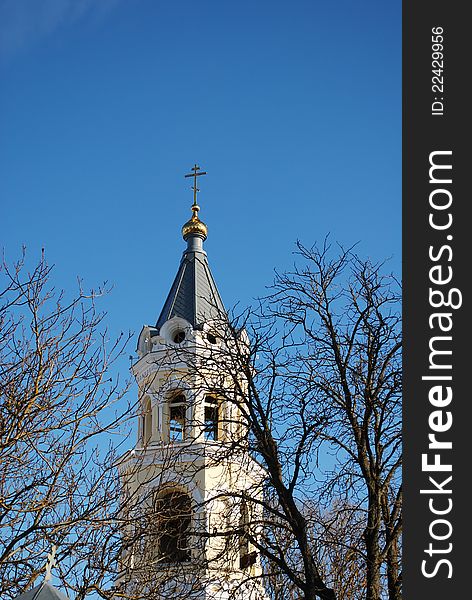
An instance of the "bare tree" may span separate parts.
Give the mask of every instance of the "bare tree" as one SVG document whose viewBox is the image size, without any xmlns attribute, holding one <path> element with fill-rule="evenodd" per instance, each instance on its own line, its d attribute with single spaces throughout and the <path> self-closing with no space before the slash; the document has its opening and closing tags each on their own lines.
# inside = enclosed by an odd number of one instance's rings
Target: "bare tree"
<svg viewBox="0 0 472 600">
<path fill-rule="evenodd" d="M 43 257 L 30 272 L 23 259 L 11 267 L 4 263 L 1 270 L 0 319 L 0 594 L 3 599 L 12 598 L 31 586 L 44 571 L 46 557 L 53 543 L 58 546 L 58 568 L 55 573 L 66 587 L 68 583 L 83 590 L 92 589 L 110 577 L 102 556 L 109 560 L 116 548 L 109 545 L 106 539 L 119 539 L 110 535 L 119 488 L 114 461 L 123 436 L 120 429 L 130 410 L 123 400 L 124 388 L 117 377 L 110 376 L 111 365 L 121 353 L 127 340 L 126 334 L 110 344 L 102 315 L 96 311 L 95 302 L 101 291 L 86 293 L 81 289 L 70 301 L 63 292 L 57 292 L 50 282 L 52 269 Z"/>
<path fill-rule="evenodd" d="M 322 578 L 331 585 L 337 598 L 345 600 L 362 600 L 365 596 L 365 569 L 362 550 L 362 539 L 363 525 L 359 518 L 359 514 L 355 507 L 348 505 L 341 506 L 339 502 L 335 502 L 333 510 L 329 511 L 321 510 L 314 497 L 312 504 L 306 503 L 305 514 L 310 532 L 310 543 L 316 557 Z M 267 571 L 266 584 L 269 591 L 269 597 L 274 600 L 294 600 L 300 597 L 299 591 L 290 579 L 279 570 L 272 569 L 268 566 Z M 271 527 L 269 521 L 266 526 Z"/>
<path fill-rule="evenodd" d="M 399 562 L 401 523 L 401 387 L 399 289 L 395 279 L 381 275 L 381 266 L 362 261 L 350 250 L 341 252 L 339 256 L 331 258 L 328 244 L 320 250 L 299 246 L 299 252 L 306 263 L 304 267 L 278 276 L 269 300 L 271 316 L 275 316 L 281 324 L 282 347 L 288 350 L 289 360 L 276 362 L 271 354 L 270 369 L 282 379 L 281 392 L 277 394 L 276 376 L 269 375 L 271 394 L 263 402 L 273 415 L 280 415 L 278 423 L 271 421 L 271 431 L 284 431 L 277 443 L 291 439 L 290 448 L 284 452 L 286 473 L 292 474 L 289 488 L 295 492 L 312 480 L 309 486 L 320 507 L 325 507 L 338 524 L 346 505 L 356 507 L 355 516 L 356 530 L 363 522 L 363 530 L 354 547 L 349 543 L 348 551 L 362 557 L 366 599 L 375 600 L 387 594 L 392 599 L 400 599 L 401 581 Z M 333 559 L 333 545 L 338 545 L 338 553 L 345 541 L 322 533 L 319 526 L 315 527 L 325 556 L 330 553 L 326 577 L 338 591 L 336 563 Z M 332 468 L 316 469 L 316 459 L 321 453 L 332 455 Z"/>
<path fill-rule="evenodd" d="M 264 467 L 265 481 L 239 492 L 221 490 L 218 496 L 261 507 L 244 533 L 238 528 L 216 532 L 235 543 L 244 534 L 264 565 L 263 578 L 285 584 L 272 594 L 274 598 L 334 598 L 399 599 L 401 587 L 400 557 L 401 543 L 401 340 L 398 284 L 394 277 L 381 275 L 382 267 L 360 259 L 350 249 L 332 258 L 327 243 L 322 249 L 298 247 L 305 266 L 277 277 L 272 292 L 257 314 L 251 312 L 230 327 L 223 322 L 216 326 L 223 343 L 213 348 L 205 361 L 195 362 L 195 370 L 206 389 L 213 389 L 225 406 L 234 406 L 245 427 L 231 429 L 232 417 L 226 417 L 226 427 L 233 432 L 215 459 L 222 461 L 244 449 Z M 248 330 L 250 344 L 241 333 Z M 337 535 L 345 527 L 345 536 Z"/>
<path fill-rule="evenodd" d="M 134 449 L 119 457 L 116 446 L 97 442 L 118 430 L 121 422 L 112 405 L 122 394 L 105 373 L 121 347 L 121 340 L 108 353 L 94 297 L 82 293 L 69 304 L 46 285 L 51 271 L 44 261 L 29 275 L 20 263 L 15 270 L 4 268 L 5 290 L 2 295 L 0 353 L 2 360 L 0 523 L 3 538 L 0 559 L 4 595 L 8 598 L 32 584 L 41 571 L 50 543 L 60 544 L 61 577 L 81 600 L 93 591 L 104 597 L 128 600 L 193 599 L 203 593 L 220 598 L 270 598 L 274 600 L 399 599 L 401 587 L 400 558 L 401 544 L 400 323 L 398 282 L 381 274 L 382 266 L 360 260 L 351 249 L 332 257 L 327 243 L 322 249 L 298 247 L 304 266 L 277 277 L 268 299 L 232 321 L 222 314 L 204 330 L 189 330 L 187 337 L 169 342 L 149 329 L 138 397 L 139 439 Z M 158 433 L 151 415 L 150 390 L 166 415 L 167 431 Z M 213 479 L 209 494 L 189 494 L 203 476 Z"/>
<path fill-rule="evenodd" d="M 296 377 L 317 414 L 324 416 L 324 424 L 316 433 L 315 450 L 331 447 L 335 460 L 321 487 L 321 497 L 333 505 L 333 498 L 340 497 L 351 505 L 357 505 L 359 514 L 365 514 L 361 549 L 365 557 L 366 599 L 377 600 L 384 593 L 394 600 L 400 599 L 401 581 L 399 562 L 401 526 L 401 339 L 400 292 L 396 279 L 381 274 L 382 265 L 360 260 L 352 250 L 342 251 L 338 257 L 331 259 L 327 244 L 320 250 L 299 246 L 299 252 L 307 262 L 306 267 L 278 277 L 271 300 L 274 313 L 284 321 L 286 339 L 294 340 L 298 334 L 296 355 L 297 371 L 291 374 Z"/>
<path fill-rule="evenodd" d="M 318 506 L 313 508 L 313 514 L 319 513 L 319 518 L 312 531 L 313 543 L 317 546 L 318 559 L 321 563 L 324 575 L 332 584 L 337 598 L 345 600 L 362 600 L 366 594 L 366 580 L 365 557 L 362 538 L 365 525 L 363 515 L 356 506 L 344 502 L 334 501 L 330 511 L 320 511 Z"/>
</svg>

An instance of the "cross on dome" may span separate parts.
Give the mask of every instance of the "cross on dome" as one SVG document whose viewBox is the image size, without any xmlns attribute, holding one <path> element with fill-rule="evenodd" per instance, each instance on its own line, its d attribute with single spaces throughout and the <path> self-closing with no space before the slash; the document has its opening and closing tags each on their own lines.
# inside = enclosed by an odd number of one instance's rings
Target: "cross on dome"
<svg viewBox="0 0 472 600">
<path fill-rule="evenodd" d="M 185 178 L 194 177 L 194 184 L 191 189 L 193 189 L 194 193 L 193 204 L 192 209 L 193 211 L 195 206 L 197 213 L 199 209 L 197 203 L 197 193 L 201 190 L 197 186 L 197 177 L 208 174 L 203 171 L 199 171 L 200 167 L 195 163 L 194 167 L 190 170 L 194 173 L 185 174 Z"/>
<path fill-rule="evenodd" d="M 198 237 L 205 240 L 207 236 L 207 226 L 199 219 L 198 214 L 200 208 L 197 203 L 197 194 L 200 190 L 197 186 L 197 177 L 208 174 L 204 171 L 200 171 L 200 167 L 195 163 L 194 167 L 191 168 L 192 173 L 186 174 L 184 178 L 193 177 L 194 179 L 194 184 L 191 189 L 193 190 L 193 203 L 191 208 L 192 212 L 192 218 L 186 223 L 185 223 L 182 229 L 182 234 L 185 240 L 191 237 Z"/>
</svg>

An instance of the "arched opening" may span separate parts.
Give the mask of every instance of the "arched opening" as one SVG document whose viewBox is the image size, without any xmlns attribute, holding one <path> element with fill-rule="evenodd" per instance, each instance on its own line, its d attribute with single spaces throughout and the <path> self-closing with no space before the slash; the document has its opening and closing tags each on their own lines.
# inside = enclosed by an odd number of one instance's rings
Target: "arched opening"
<svg viewBox="0 0 472 600">
<path fill-rule="evenodd" d="M 186 413 L 187 405 L 185 396 L 182 394 L 178 394 L 171 399 L 169 405 L 169 440 L 179 442 L 184 441 L 186 432 Z"/>
<path fill-rule="evenodd" d="M 189 540 L 188 538 L 191 521 L 191 502 L 190 498 L 186 493 L 178 491 L 171 491 L 159 497 L 156 502 L 156 508 L 158 539 L 157 541 L 158 557 L 162 560 L 168 562 L 184 562 L 190 560 Z"/>
<path fill-rule="evenodd" d="M 142 439 L 143 445 L 147 445 L 151 439 L 152 433 L 152 409 L 150 397 L 146 397 L 143 402 L 142 419 Z"/>
<path fill-rule="evenodd" d="M 239 542 L 239 558 L 240 568 L 244 569 L 248 568 L 256 562 L 256 551 L 250 552 L 249 541 L 249 514 L 246 502 L 243 498 L 240 507 L 240 518 L 239 527 L 240 531 Z"/>
<path fill-rule="evenodd" d="M 207 440 L 219 440 L 219 406 L 217 398 L 208 395 L 205 397 L 204 414 L 204 438 Z"/>
</svg>

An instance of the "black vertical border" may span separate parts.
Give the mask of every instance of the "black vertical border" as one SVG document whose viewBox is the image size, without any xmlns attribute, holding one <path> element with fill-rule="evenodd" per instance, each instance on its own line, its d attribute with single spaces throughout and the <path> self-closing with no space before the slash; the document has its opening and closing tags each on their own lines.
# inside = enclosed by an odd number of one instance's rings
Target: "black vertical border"
<svg viewBox="0 0 472 600">
<path fill-rule="evenodd" d="M 404 599 L 409 600 L 423 598 L 430 600 L 469 597 L 468 573 L 469 539 L 472 533 L 470 501 L 472 425 L 471 414 L 472 397 L 468 374 L 472 369 L 468 364 L 468 356 L 472 353 L 469 342 L 472 328 L 467 291 L 472 234 L 468 217 L 472 204 L 469 177 L 472 172 L 471 152 L 469 148 L 471 108 L 467 90 L 470 86 L 472 25 L 466 16 L 467 3 L 452 0 L 448 2 L 403 0 L 403 269 L 404 291 L 404 488 Z M 452 375 L 453 399 L 450 408 L 454 420 L 451 430 L 442 434 L 443 439 L 452 439 L 453 448 L 441 456 L 445 462 L 448 455 L 452 461 L 452 511 L 447 516 L 453 528 L 450 539 L 441 542 L 430 539 L 429 526 L 435 518 L 428 506 L 429 496 L 420 494 L 420 489 L 432 487 L 421 467 L 421 454 L 428 451 L 428 416 L 434 408 L 428 401 L 428 391 L 432 384 L 421 379 L 428 372 L 429 356 L 429 340 L 433 334 L 428 322 L 429 315 L 434 311 L 429 304 L 429 270 L 432 264 L 427 252 L 431 245 L 437 248 L 449 242 L 454 254 L 450 262 L 444 260 L 442 264 L 451 266 L 454 272 L 451 286 L 462 290 L 463 302 L 461 309 L 452 310 Z M 454 237 L 447 241 L 445 232 L 435 231 L 429 225 L 429 195 L 432 190 L 428 174 L 430 153 L 439 150 L 452 150 L 452 227 L 447 233 Z M 432 27 L 442 27 L 444 31 L 444 94 L 434 94 L 432 88 Z M 452 565 L 452 578 L 448 578 L 449 568 L 443 563 L 434 577 L 426 578 L 421 571 L 422 560 L 427 559 L 430 571 L 440 558 L 449 559 Z M 444 97 L 444 112 L 443 116 L 433 116 L 431 110 L 434 95 Z M 434 554 L 431 559 L 425 552 L 431 541 L 439 549 L 446 549 L 452 542 L 452 552 Z M 437 480 L 444 479 L 445 473 L 438 473 Z"/>
</svg>

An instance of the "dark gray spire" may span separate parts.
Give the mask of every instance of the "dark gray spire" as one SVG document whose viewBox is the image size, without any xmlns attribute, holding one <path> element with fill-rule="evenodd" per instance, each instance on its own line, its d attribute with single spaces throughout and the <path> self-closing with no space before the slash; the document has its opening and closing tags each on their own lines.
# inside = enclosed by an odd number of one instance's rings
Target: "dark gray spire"
<svg viewBox="0 0 472 600">
<path fill-rule="evenodd" d="M 182 232 L 188 246 L 184 253 L 176 276 L 155 327 L 159 330 L 165 322 L 175 316 L 185 319 L 195 328 L 200 328 L 206 322 L 217 319 L 221 319 L 225 312 L 224 307 L 209 266 L 206 253 L 203 249 L 203 243 L 207 233 L 207 228 L 198 218 L 194 210 L 194 217 L 184 225 Z"/>
<path fill-rule="evenodd" d="M 61 592 L 47 582 L 44 582 L 25 592 L 16 598 L 15 600 L 68 600 L 67 596 L 66 596 Z"/>
</svg>

